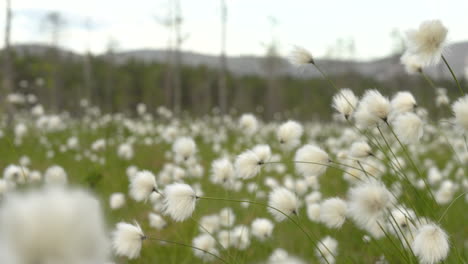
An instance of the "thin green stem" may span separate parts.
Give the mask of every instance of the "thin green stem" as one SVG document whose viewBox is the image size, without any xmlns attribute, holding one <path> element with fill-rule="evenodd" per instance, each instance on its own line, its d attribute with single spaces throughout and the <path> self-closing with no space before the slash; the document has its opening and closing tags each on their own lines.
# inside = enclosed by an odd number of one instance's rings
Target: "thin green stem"
<svg viewBox="0 0 468 264">
<path fill-rule="evenodd" d="M 445 64 L 449 70 L 452 76 L 455 81 L 458 88 L 460 92 L 461 96 L 464 96 L 465 94 L 455 74 L 445 57 L 443 54 L 441 57 Z"/>
</svg>

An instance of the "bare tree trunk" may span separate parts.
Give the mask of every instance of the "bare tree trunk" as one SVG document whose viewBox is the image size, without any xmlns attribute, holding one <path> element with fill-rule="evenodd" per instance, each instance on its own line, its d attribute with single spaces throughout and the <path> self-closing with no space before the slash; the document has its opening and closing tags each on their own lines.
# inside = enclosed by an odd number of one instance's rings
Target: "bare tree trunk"
<svg viewBox="0 0 468 264">
<path fill-rule="evenodd" d="M 5 96 L 13 91 L 13 73 L 11 59 L 10 41 L 11 27 L 11 4 L 10 0 L 6 0 L 6 12 L 5 35 L 4 41 L 3 62 L 3 76 L 2 83 L 3 91 Z M 12 122 L 13 118 L 13 111 L 11 103 L 6 103 L 7 121 L 8 126 L 10 126 Z"/>
<path fill-rule="evenodd" d="M 218 103 L 222 114 L 226 114 L 228 109 L 227 104 L 227 82 L 226 77 L 227 71 L 226 48 L 227 32 L 226 28 L 227 20 L 227 5 L 225 0 L 221 0 L 221 43 L 220 66 L 219 76 L 218 89 Z"/>
</svg>

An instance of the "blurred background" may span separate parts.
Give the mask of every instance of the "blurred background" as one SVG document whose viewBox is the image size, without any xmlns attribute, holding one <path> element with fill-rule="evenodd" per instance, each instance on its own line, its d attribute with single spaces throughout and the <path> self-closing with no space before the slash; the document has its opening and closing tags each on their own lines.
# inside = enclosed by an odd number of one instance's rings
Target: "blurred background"
<svg viewBox="0 0 468 264">
<path fill-rule="evenodd" d="M 297 45 L 310 50 L 317 62 L 340 87 L 349 87 L 359 94 L 367 88 L 377 88 L 385 94 L 390 95 L 399 90 L 409 90 L 418 98 L 419 104 L 431 111 L 435 93 L 420 76 L 409 76 L 399 61 L 404 48 L 404 34 L 407 29 L 418 27 L 421 22 L 428 19 L 440 19 L 449 30 L 447 49 L 445 53 L 456 74 L 462 79 L 462 85 L 466 85 L 468 77 L 468 20 L 466 16 L 468 0 L 406 0 L 383 1 L 361 0 L 350 1 L 268 0 L 137 0 L 130 1 L 102 0 L 67 0 L 2 0 L 0 7 L 3 39 L 1 54 L 1 97 L 16 105 L 14 111 L 40 102 L 50 112 L 65 111 L 79 115 L 80 105 L 96 105 L 104 112 L 121 112 L 134 113 L 139 102 L 146 104 L 150 112 L 162 105 L 178 113 L 193 116 L 202 116 L 213 112 L 228 113 L 253 112 L 266 119 L 292 117 L 302 119 L 328 120 L 331 116 L 330 101 L 334 91 L 314 68 L 295 69 L 287 61 L 288 53 Z M 440 86 L 447 88 L 449 95 L 455 96 L 457 91 L 445 66 L 437 65 L 424 71 Z"/>
</svg>

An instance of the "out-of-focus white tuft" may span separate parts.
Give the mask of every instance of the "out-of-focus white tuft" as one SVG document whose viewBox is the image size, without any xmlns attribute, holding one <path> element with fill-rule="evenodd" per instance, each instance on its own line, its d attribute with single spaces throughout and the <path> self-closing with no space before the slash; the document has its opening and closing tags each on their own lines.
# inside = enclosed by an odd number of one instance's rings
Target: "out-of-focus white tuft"
<svg viewBox="0 0 468 264">
<path fill-rule="evenodd" d="M 420 65 L 425 66 L 439 63 L 443 50 L 443 46 L 445 42 L 447 35 L 448 31 L 446 27 L 438 20 L 428 20 L 430 21 L 425 21 L 420 25 L 418 29 L 414 30 L 409 30 L 406 34 L 407 53 L 413 56 L 418 60 Z"/>
<path fill-rule="evenodd" d="M 319 176 L 325 172 L 330 161 L 327 153 L 320 148 L 313 145 L 307 144 L 298 149 L 296 153 L 294 158 L 295 166 L 297 171 L 304 176 Z"/>
<path fill-rule="evenodd" d="M 347 211 L 347 205 L 345 201 L 339 198 L 331 198 L 322 202 L 320 209 L 320 221 L 328 227 L 338 229 L 342 226 L 346 219 Z"/>
<path fill-rule="evenodd" d="M 268 238 L 271 237 L 273 231 L 274 225 L 269 219 L 263 218 L 258 218 L 253 221 L 251 225 L 252 235 L 254 236 L 261 241 L 263 241 Z"/>
<path fill-rule="evenodd" d="M 134 200 L 138 201 L 142 201 L 148 198 L 151 193 L 157 190 L 157 186 L 155 177 L 153 173 L 149 171 L 144 170 L 136 173 L 136 176 L 131 180 L 130 185 L 130 195 Z"/>
<path fill-rule="evenodd" d="M 452 106 L 452 109 L 455 116 L 455 120 L 458 126 L 462 128 L 466 131 L 468 131 L 468 95 L 465 95 L 457 100 Z"/>
<path fill-rule="evenodd" d="M 297 47 L 294 47 L 290 54 L 289 59 L 290 63 L 293 65 L 298 66 L 302 66 L 315 63 L 312 55 L 309 51 L 304 48 L 296 46 Z"/>
<path fill-rule="evenodd" d="M 21 193 L 10 193 L 4 197 L 0 211 L 0 263 L 18 264 L 31 263 L 104 263 L 108 260 L 110 246 L 106 233 L 101 207 L 97 199 L 87 192 L 81 190 L 50 186 L 46 186 L 42 188 Z"/>
<path fill-rule="evenodd" d="M 109 201 L 110 205 L 110 208 L 114 210 L 121 208 L 125 205 L 125 195 L 122 193 L 113 193 L 110 197 Z"/>
<path fill-rule="evenodd" d="M 423 121 L 415 114 L 411 112 L 407 112 L 397 116 L 393 123 L 394 128 L 396 134 L 401 141 L 406 144 L 417 143 L 423 135 L 424 131 L 423 126 Z"/>
<path fill-rule="evenodd" d="M 295 121 L 290 120 L 280 125 L 277 131 L 277 137 L 281 145 L 285 147 L 285 148 L 289 150 L 294 148 L 300 144 L 300 139 L 303 133 L 303 128 L 301 124 Z"/>
<path fill-rule="evenodd" d="M 287 217 L 286 215 L 290 216 L 290 215 L 298 213 L 299 202 L 297 197 L 292 192 L 285 188 L 279 187 L 270 192 L 269 197 L 268 205 L 274 208 L 268 208 L 268 210 L 278 222 L 285 220 Z"/>
</svg>

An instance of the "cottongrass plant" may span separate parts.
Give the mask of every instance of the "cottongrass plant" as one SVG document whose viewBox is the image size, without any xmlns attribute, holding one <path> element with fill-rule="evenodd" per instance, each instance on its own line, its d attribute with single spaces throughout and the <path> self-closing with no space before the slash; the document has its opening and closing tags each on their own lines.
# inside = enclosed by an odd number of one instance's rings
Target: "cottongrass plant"
<svg viewBox="0 0 468 264">
<path fill-rule="evenodd" d="M 0 262 L 14 264 L 55 261 L 50 263 L 107 263 L 110 245 L 117 264 L 128 258 L 137 261 L 231 263 L 465 263 L 467 258 L 463 248 L 466 238 L 463 224 L 468 186 L 465 174 L 468 152 L 466 134 L 468 127 L 468 99 L 464 96 L 452 99 L 446 89 L 437 87 L 424 73 L 425 67 L 441 60 L 451 69 L 443 54 L 447 31 L 439 21 L 429 21 L 407 34 L 408 49 L 401 59 L 408 71 L 421 74 L 436 92 L 433 104 L 439 108 L 452 109 L 453 113 L 444 112 L 444 120 L 436 121 L 408 90 L 393 94 L 374 88 L 358 94 L 348 87 L 340 90 L 309 51 L 296 48 L 291 57 L 294 65 L 316 69 L 335 91 L 329 107 L 336 111 L 337 123 L 300 122 L 288 119 L 265 123 L 250 112 L 239 116 L 214 114 L 200 119 L 186 120 L 161 107 L 155 116 L 145 104 L 138 104 L 136 118 L 123 114 L 103 114 L 100 109 L 83 102 L 83 117 L 75 119 L 62 115 L 49 115 L 41 105 L 31 106 L 26 117 L 16 120 L 11 135 L 2 133 L 6 126 L 0 121 L 0 145 L 7 137 L 10 148 L 22 150 L 13 157 L 8 153 L 0 182 Z M 110 219 L 115 225 L 109 244 L 97 200 L 88 194 L 70 189 L 67 185 L 75 182 L 90 186 L 103 196 Z M 30 140 L 36 140 L 46 162 L 40 167 L 33 152 L 23 153 L 22 148 Z M 47 188 L 57 195 L 49 196 L 39 191 L 33 195 L 25 195 L 36 188 Z M 11 98 L 15 104 L 25 104 L 28 100 L 16 95 Z M 108 126 L 115 126 L 115 134 L 107 135 Z M 90 130 L 84 137 L 81 126 Z M 71 163 L 63 161 L 62 157 L 70 157 Z M 39 137 L 29 137 L 38 130 Z M 63 133 L 65 137 L 56 137 L 56 133 Z M 71 164 L 80 165 L 78 171 Z"/>
</svg>

